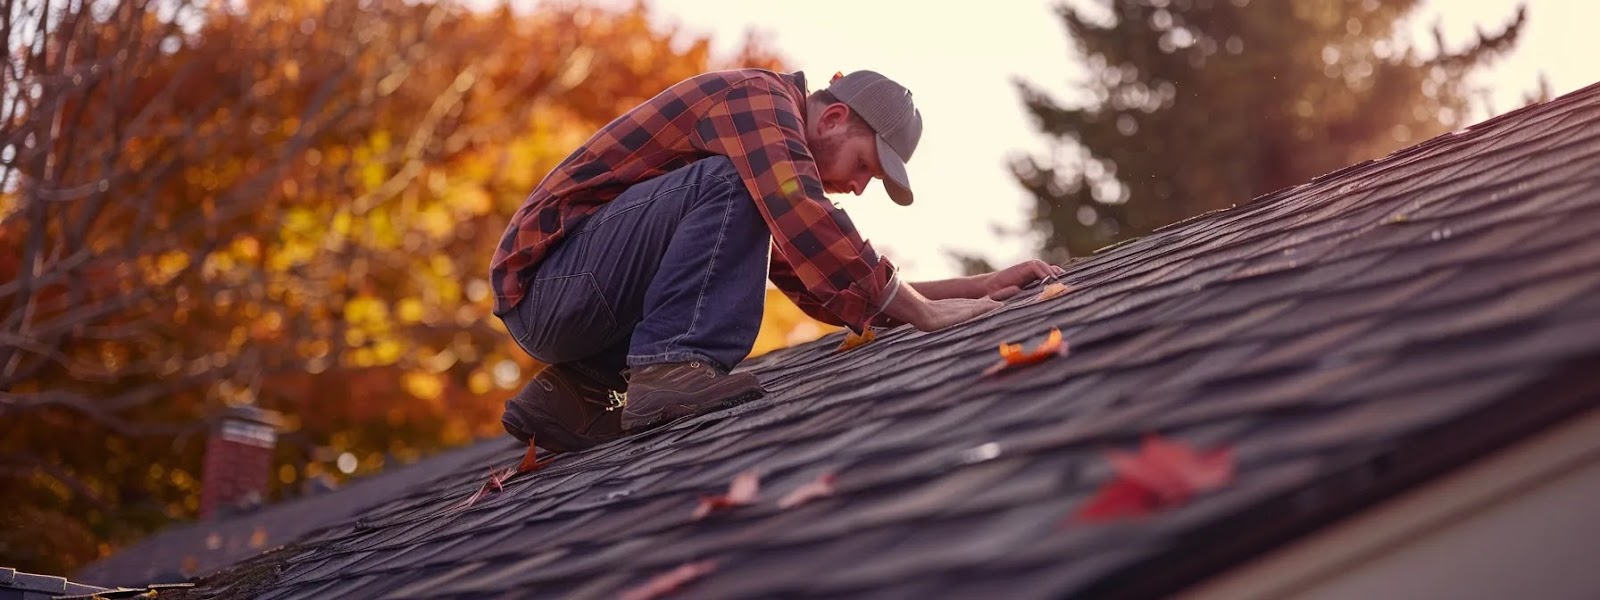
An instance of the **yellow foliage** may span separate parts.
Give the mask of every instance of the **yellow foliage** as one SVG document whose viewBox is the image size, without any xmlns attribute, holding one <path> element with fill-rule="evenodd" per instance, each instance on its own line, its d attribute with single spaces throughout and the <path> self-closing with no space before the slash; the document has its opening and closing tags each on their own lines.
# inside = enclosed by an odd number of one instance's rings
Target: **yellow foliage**
<svg viewBox="0 0 1600 600">
<path fill-rule="evenodd" d="M 754 357 L 779 349 L 812 341 L 841 328 L 816 321 L 802 311 L 780 291 L 774 288 L 769 288 L 766 293 L 763 320 L 755 344 L 749 356 Z"/>
<path fill-rule="evenodd" d="M 242 236 L 234 241 L 231 247 L 232 253 L 244 260 L 248 261 L 252 261 L 256 259 L 260 256 L 261 247 L 259 242 L 254 236 Z"/>
<path fill-rule="evenodd" d="M 155 265 L 154 281 L 161 282 L 168 281 L 190 265 L 189 253 L 177 250 L 173 250 L 160 255 Z"/>
<path fill-rule="evenodd" d="M 359 296 L 349 300 L 344 307 L 344 318 L 347 323 L 354 325 L 379 324 L 386 320 L 388 316 L 388 309 L 382 300 L 369 296 Z"/>
<path fill-rule="evenodd" d="M 388 365 L 396 363 L 403 353 L 404 348 L 398 341 L 392 338 L 385 338 L 373 345 L 372 349 L 374 357 L 374 363 L 380 365 Z"/>
<path fill-rule="evenodd" d="M 416 219 L 419 228 L 431 238 L 435 240 L 439 240 L 454 235 L 455 220 L 445 206 L 436 204 L 421 210 Z"/>
<path fill-rule="evenodd" d="M 413 324 L 421 321 L 424 315 L 424 307 L 422 302 L 415 298 L 408 297 L 400 301 L 396 307 L 396 316 L 404 323 Z"/>
<path fill-rule="evenodd" d="M 352 217 L 347 211 L 339 211 L 334 217 L 331 224 L 331 228 L 333 233 L 341 238 L 349 236 L 351 229 Z"/>
<path fill-rule="evenodd" d="M 402 376 L 402 383 L 408 393 L 420 399 L 431 401 L 438 401 L 443 395 L 445 388 L 445 382 L 441 376 L 433 374 L 418 372 L 408 372 Z"/>
<path fill-rule="evenodd" d="M 463 217 L 477 217 L 488 213 L 493 208 L 493 200 L 489 193 L 480 185 L 466 185 L 453 188 L 446 196 L 446 200 L 455 210 L 457 214 Z"/>
<path fill-rule="evenodd" d="M 474 370 L 468 379 L 468 390 L 474 394 L 483 394 L 489 392 L 493 387 L 493 379 L 490 374 L 480 369 L 481 370 Z"/>
</svg>

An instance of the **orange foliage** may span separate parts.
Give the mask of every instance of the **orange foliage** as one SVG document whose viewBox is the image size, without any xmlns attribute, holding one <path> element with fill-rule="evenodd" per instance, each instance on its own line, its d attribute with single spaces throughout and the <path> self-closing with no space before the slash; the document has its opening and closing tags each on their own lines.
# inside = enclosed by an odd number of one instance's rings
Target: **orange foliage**
<svg viewBox="0 0 1600 600">
<path fill-rule="evenodd" d="M 0 345 L 0 419 L 21 423 L 0 440 L 0 452 L 53 467 L 6 475 L 4 503 L 57 531 L 48 537 L 25 522 L 0 534 L 0 564 L 59 574 L 195 510 L 204 418 L 229 404 L 251 403 L 286 413 L 277 464 L 278 497 L 295 494 L 309 477 L 336 472 L 328 458 L 348 451 L 360 458 L 359 474 L 500 431 L 500 403 L 538 367 L 515 346 L 492 311 L 486 263 L 511 214 L 537 181 L 591 132 L 634 104 L 695 73 L 733 66 L 781 67 L 773 52 L 752 44 L 731 63 L 712 61 L 707 40 L 656 27 L 646 4 L 615 8 L 568 5 L 475 13 L 450 3 L 302 1 L 214 3 L 174 11 L 166 2 L 95 18 L 87 7 L 61 18 L 82 26 L 49 31 L 62 39 L 79 36 L 71 56 L 29 63 L 24 79 L 47 85 L 44 97 L 65 99 L 6 114 L 4 136 L 44 135 L 41 149 L 0 167 L 0 182 L 26 180 L 38 186 L 0 186 L 0 282 L 2 333 L 33 336 L 25 346 Z M 776 306 L 763 326 L 763 350 L 790 342 L 804 322 Z M 39 537 L 90 540 L 67 549 L 15 554 Z M 43 189 L 79 194 L 66 203 L 34 192 Z M 23 265 L 43 265 L 39 276 L 21 282 Z M 60 72 L 90 76 L 82 86 Z M 186 25 L 167 32 L 179 12 Z M 36 131 L 36 120 L 59 125 Z"/>
</svg>

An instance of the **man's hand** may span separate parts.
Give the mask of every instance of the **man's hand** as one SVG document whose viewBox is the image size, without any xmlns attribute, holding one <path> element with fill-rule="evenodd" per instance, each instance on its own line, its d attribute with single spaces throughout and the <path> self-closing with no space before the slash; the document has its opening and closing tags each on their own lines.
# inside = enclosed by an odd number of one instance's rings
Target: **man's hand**
<svg viewBox="0 0 1600 600">
<path fill-rule="evenodd" d="M 1051 277 L 1061 276 L 1065 273 L 1064 269 L 1040 260 L 1034 259 L 1017 264 L 1002 270 L 983 275 L 986 294 L 989 299 L 1002 300 L 1018 295 L 1022 288 L 1034 282 Z"/>
<path fill-rule="evenodd" d="M 930 300 L 910 285 L 902 282 L 893 300 L 884 309 L 884 313 L 896 320 L 909 324 L 922 331 L 935 331 L 961 323 L 1001 307 L 1003 303 L 990 298 L 954 298 Z"/>
<path fill-rule="evenodd" d="M 967 321 L 1001 307 L 1002 303 L 997 300 L 986 298 L 971 299 L 955 298 L 954 299 L 934 300 L 929 301 L 927 314 L 922 322 L 907 322 L 921 331 L 935 331 Z"/>
</svg>

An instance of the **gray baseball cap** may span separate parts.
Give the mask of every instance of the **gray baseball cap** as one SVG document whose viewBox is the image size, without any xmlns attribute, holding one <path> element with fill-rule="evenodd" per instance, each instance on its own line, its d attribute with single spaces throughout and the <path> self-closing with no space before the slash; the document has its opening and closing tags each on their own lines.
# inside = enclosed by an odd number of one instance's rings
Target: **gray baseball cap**
<svg viewBox="0 0 1600 600">
<path fill-rule="evenodd" d="M 908 89 L 876 72 L 863 70 L 835 77 L 827 89 L 841 102 L 847 105 L 865 121 L 876 133 L 880 165 L 886 176 L 884 186 L 892 200 L 901 205 L 911 205 L 913 198 L 906 166 L 920 140 L 923 128 L 922 118 Z"/>
</svg>

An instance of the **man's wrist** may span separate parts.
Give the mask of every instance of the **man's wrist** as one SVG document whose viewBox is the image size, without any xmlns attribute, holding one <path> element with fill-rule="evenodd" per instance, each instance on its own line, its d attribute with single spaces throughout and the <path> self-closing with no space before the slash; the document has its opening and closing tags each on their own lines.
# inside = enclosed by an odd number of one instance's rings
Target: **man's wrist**
<svg viewBox="0 0 1600 600">
<path fill-rule="evenodd" d="M 917 327 L 926 324 L 931 313 L 930 306 L 930 301 L 909 284 L 902 281 L 898 289 L 889 304 L 885 306 L 883 313 L 896 320 L 910 324 Z"/>
<path fill-rule="evenodd" d="M 973 295 L 967 296 L 971 298 L 982 298 L 995 291 L 996 272 L 991 272 L 973 276 L 975 290 Z"/>
</svg>

